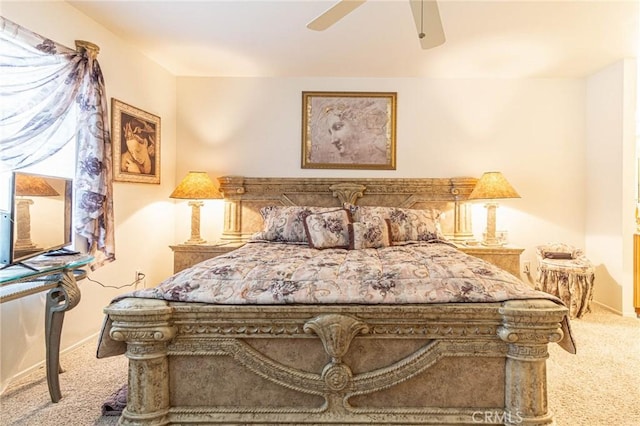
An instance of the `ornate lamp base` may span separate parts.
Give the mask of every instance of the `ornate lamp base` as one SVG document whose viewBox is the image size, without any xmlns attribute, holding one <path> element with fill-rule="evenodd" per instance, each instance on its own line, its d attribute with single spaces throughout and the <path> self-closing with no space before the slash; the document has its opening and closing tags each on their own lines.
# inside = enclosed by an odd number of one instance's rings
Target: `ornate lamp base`
<svg viewBox="0 0 640 426">
<path fill-rule="evenodd" d="M 485 206 L 487 209 L 487 228 L 481 245 L 495 247 L 503 245 L 503 242 L 497 238 L 496 233 L 496 210 L 498 206 L 498 203 L 493 202 L 485 204 Z"/>
<path fill-rule="evenodd" d="M 190 201 L 188 204 L 192 207 L 191 228 L 191 238 L 183 244 L 203 244 L 207 242 L 200 235 L 200 207 L 204 205 L 202 201 Z"/>
</svg>

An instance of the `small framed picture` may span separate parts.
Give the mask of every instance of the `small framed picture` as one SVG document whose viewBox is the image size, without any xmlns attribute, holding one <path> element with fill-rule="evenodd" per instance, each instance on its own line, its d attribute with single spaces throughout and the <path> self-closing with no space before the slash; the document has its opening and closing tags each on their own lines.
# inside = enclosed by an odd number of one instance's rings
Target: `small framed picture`
<svg viewBox="0 0 640 426">
<path fill-rule="evenodd" d="M 393 92 L 302 92 L 302 168 L 325 169 L 383 169 L 394 170 L 396 166 L 396 113 L 397 93 Z"/>
<path fill-rule="evenodd" d="M 160 184 L 160 158 L 161 124 L 160 117 L 134 107 L 112 97 L 112 135 L 114 180 L 124 182 L 147 183 Z"/>
</svg>

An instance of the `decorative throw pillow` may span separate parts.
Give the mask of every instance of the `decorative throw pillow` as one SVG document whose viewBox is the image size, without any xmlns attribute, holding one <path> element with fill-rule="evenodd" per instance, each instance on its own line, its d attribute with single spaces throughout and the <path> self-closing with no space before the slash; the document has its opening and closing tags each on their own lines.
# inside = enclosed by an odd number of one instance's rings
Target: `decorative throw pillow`
<svg viewBox="0 0 640 426">
<path fill-rule="evenodd" d="M 347 210 L 341 209 L 328 212 L 306 215 L 304 226 L 310 247 L 318 249 L 337 248 L 349 248 L 349 235 L 348 226 L 350 222 L 350 214 Z"/>
<path fill-rule="evenodd" d="M 285 242 L 283 243 L 308 243 L 307 236 L 304 227 L 304 221 L 307 216 L 311 214 L 330 211 L 335 211 L 337 207 L 319 207 L 297 206 L 267 206 L 260 209 L 260 213 L 263 219 L 263 230 L 252 235 L 251 240 L 256 241 Z"/>
<path fill-rule="evenodd" d="M 355 222 L 348 225 L 349 231 L 349 249 L 355 249 L 376 248 L 387 247 L 391 245 L 390 233 L 391 235 L 389 219 L 386 219 L 383 224 L 371 222 Z"/>
<path fill-rule="evenodd" d="M 395 244 L 404 242 L 415 241 L 445 240 L 439 221 L 440 213 L 434 209 L 412 209 L 391 207 L 358 206 L 346 203 L 345 208 L 349 209 L 352 215 L 354 222 L 370 222 L 382 224 L 387 218 L 390 222 L 391 236 L 391 241 Z"/>
</svg>

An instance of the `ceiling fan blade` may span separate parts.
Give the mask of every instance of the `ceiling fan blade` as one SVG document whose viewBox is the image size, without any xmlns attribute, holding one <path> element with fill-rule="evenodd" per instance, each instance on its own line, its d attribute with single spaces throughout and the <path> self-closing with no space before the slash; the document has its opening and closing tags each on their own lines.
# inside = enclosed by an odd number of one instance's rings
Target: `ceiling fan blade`
<svg viewBox="0 0 640 426">
<path fill-rule="evenodd" d="M 420 43 L 423 49 L 429 49 L 443 44 L 446 40 L 441 20 L 437 1 L 429 0 L 410 0 L 410 3 L 417 31 L 420 38 Z M 424 36 L 420 37 L 422 33 Z"/>
<path fill-rule="evenodd" d="M 337 22 L 352 11 L 363 4 L 367 0 L 340 0 L 322 14 L 306 25 L 308 29 L 319 31 L 325 30 Z"/>
</svg>

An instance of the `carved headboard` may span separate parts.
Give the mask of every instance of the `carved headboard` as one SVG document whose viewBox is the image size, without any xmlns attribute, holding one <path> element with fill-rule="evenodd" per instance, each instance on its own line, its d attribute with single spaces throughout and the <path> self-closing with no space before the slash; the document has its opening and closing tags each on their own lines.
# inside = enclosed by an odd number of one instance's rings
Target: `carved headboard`
<svg viewBox="0 0 640 426">
<path fill-rule="evenodd" d="M 241 242 L 262 228 L 262 219 L 259 211 L 262 207 L 270 205 L 289 205 L 339 207 L 345 202 L 361 205 L 380 206 L 391 206 L 409 208 L 436 208 L 444 213 L 442 221 L 443 232 L 455 239 L 468 237 L 471 232 L 471 216 L 464 201 L 468 198 L 478 179 L 468 177 L 446 178 L 262 178 L 235 176 L 225 176 L 218 179 L 225 202 L 224 229 L 222 239 L 231 242 Z"/>
</svg>

